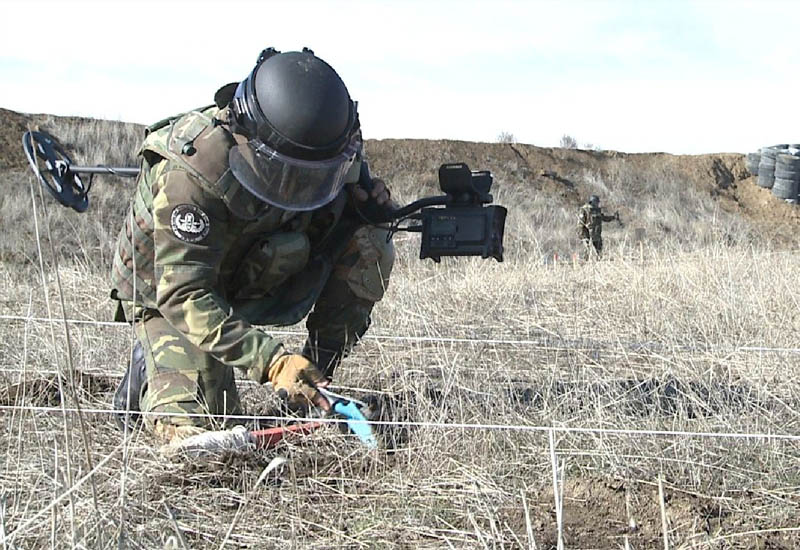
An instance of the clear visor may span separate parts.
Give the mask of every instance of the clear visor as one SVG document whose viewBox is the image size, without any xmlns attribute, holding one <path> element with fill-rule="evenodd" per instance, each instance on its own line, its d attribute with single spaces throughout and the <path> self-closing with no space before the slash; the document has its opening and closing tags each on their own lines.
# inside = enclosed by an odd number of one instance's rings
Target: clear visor
<svg viewBox="0 0 800 550">
<path fill-rule="evenodd" d="M 361 146 L 360 138 L 355 134 L 345 150 L 331 159 L 312 161 L 297 159 L 283 155 L 272 149 L 259 140 L 251 140 L 245 144 L 234 146 L 229 153 L 229 166 L 236 179 L 251 193 L 260 199 L 281 209 L 299 211 L 315 209 L 333 200 L 341 190 L 345 183 L 345 178 Z"/>
</svg>

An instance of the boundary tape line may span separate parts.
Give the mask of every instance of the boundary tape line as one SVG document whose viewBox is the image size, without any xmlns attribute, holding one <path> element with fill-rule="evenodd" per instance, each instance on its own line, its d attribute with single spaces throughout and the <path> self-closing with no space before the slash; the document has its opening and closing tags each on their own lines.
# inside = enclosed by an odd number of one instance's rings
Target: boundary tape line
<svg viewBox="0 0 800 550">
<path fill-rule="evenodd" d="M 424 427 L 446 429 L 470 429 L 479 430 L 574 433 L 639 436 L 656 436 L 743 439 L 800 441 L 800 435 L 789 434 L 732 432 L 712 432 L 669 430 L 641 430 L 618 428 L 602 428 L 559 426 L 546 426 L 515 424 L 487 423 L 403 421 L 364 421 L 353 420 L 349 422 L 360 422 L 378 426 Z M 327 417 L 302 417 L 251 415 L 217 415 L 190 413 L 165 413 L 137 412 L 130 415 L 165 417 L 171 416 L 244 420 L 289 421 L 316 421 L 324 423 L 341 423 L 343 420 Z M 0 410 L 36 411 L 45 413 L 78 412 L 77 408 L 68 408 L 64 409 L 56 407 L 0 405 Z M 120 414 L 124 412 L 113 409 L 81 407 L 81 413 L 98 414 Z"/>
<path fill-rule="evenodd" d="M 558 338 L 543 340 L 519 339 L 495 339 L 427 336 L 417 335 L 399 335 L 367 333 L 361 339 L 424 342 L 509 345 L 528 346 L 539 346 L 554 349 L 569 349 L 577 351 L 599 351 L 606 348 L 599 346 L 590 346 L 591 342 L 583 341 L 576 342 L 577 346 L 557 346 L 557 342 L 568 343 L 570 341 Z M 674 347 L 666 346 L 653 342 L 633 342 L 628 344 L 635 347 L 634 351 L 650 350 L 655 351 L 689 351 L 704 352 L 719 351 L 731 353 L 738 352 L 757 352 L 800 353 L 800 348 L 782 347 L 754 346 L 697 348 L 678 345 Z M 0 320 L 21 321 L 53 322 L 115 327 L 129 327 L 129 323 L 123 322 L 84 320 L 55 318 L 0 315 Z M 276 330 L 270 330 L 269 334 L 280 336 L 307 336 L 306 331 Z"/>
</svg>

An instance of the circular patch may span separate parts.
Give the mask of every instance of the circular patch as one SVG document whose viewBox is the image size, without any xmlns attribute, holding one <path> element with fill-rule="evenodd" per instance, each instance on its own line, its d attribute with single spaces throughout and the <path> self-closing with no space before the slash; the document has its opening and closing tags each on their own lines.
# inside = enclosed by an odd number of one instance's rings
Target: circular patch
<svg viewBox="0 0 800 550">
<path fill-rule="evenodd" d="M 171 227 L 174 234 L 181 240 L 190 243 L 195 243 L 200 241 L 206 237 L 210 230 L 210 223 L 207 214 L 197 206 L 188 204 L 181 204 L 174 208 L 171 215 Z"/>
</svg>

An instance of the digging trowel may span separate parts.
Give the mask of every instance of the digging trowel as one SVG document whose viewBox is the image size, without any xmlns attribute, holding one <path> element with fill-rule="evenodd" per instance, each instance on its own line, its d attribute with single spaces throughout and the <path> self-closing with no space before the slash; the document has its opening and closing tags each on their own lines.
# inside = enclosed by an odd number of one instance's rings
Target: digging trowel
<svg viewBox="0 0 800 550">
<path fill-rule="evenodd" d="M 370 424 L 362 411 L 368 408 L 364 402 L 338 394 L 324 388 L 318 388 L 318 390 L 331 404 L 332 411 L 344 418 L 350 431 L 357 436 L 364 445 L 371 449 L 377 448 L 378 444 Z"/>
</svg>

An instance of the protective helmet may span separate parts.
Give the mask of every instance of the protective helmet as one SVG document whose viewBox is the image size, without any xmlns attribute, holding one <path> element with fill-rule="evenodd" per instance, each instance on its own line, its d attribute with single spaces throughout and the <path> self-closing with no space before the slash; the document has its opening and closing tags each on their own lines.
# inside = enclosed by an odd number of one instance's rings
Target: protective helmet
<svg viewBox="0 0 800 550">
<path fill-rule="evenodd" d="M 285 210 L 311 210 L 326 204 L 338 195 L 345 183 L 345 178 L 362 146 L 355 103 L 351 99 L 344 83 L 334 69 L 307 48 L 300 52 L 279 52 L 271 47 L 263 51 L 250 75 L 237 86 L 231 105 L 234 127 L 248 138 L 249 142 L 232 147 L 229 154 L 229 165 L 235 177 L 248 191 L 263 201 Z"/>
<path fill-rule="evenodd" d="M 595 207 L 599 206 L 600 200 L 599 196 L 595 195 L 591 195 L 588 200 L 588 204 L 589 204 L 594 207 Z"/>
</svg>

